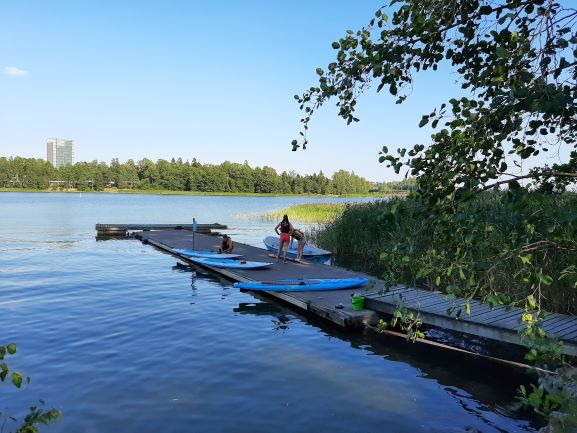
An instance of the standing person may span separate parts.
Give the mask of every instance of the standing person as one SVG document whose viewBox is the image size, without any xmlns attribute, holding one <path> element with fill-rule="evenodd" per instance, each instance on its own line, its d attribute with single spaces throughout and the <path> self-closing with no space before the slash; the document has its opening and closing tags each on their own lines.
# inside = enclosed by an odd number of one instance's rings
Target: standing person
<svg viewBox="0 0 577 433">
<path fill-rule="evenodd" d="M 226 234 L 223 235 L 223 236 L 221 245 L 218 250 L 219 254 L 222 253 L 232 253 L 234 247 L 232 239 Z"/>
<path fill-rule="evenodd" d="M 280 254 L 284 246 L 284 260 L 286 261 L 290 239 L 290 235 L 294 230 L 292 225 L 289 220 L 287 215 L 285 214 L 282 219 L 275 227 L 275 232 L 280 236 L 277 257 L 277 259 L 280 259 Z"/>
<path fill-rule="evenodd" d="M 298 242 L 297 247 L 297 255 L 296 260 L 301 262 L 302 258 L 305 244 L 306 244 L 306 237 L 304 233 L 304 232 L 299 229 L 294 229 L 291 234 L 291 239 L 290 244 L 291 248 L 294 240 L 295 238 Z"/>
</svg>

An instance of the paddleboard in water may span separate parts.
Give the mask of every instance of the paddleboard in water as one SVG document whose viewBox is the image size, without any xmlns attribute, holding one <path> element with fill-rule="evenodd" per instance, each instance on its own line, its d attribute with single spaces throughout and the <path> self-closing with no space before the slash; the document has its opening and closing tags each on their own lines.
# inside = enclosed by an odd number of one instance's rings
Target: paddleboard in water
<svg viewBox="0 0 577 433">
<path fill-rule="evenodd" d="M 344 279 L 290 279 L 267 281 L 239 282 L 234 283 L 234 287 L 243 289 L 254 290 L 277 291 L 304 291 L 327 290 L 346 289 L 355 287 L 368 283 L 368 278 L 346 278 Z"/>
<path fill-rule="evenodd" d="M 307 244 L 303 247 L 303 253 L 302 257 L 305 259 L 312 258 L 330 258 L 332 252 Z M 274 253 L 278 253 L 279 243 L 279 237 L 271 236 L 267 236 L 263 241 L 267 249 L 268 250 Z M 297 251 L 298 244 L 296 240 L 295 240 L 291 249 L 289 241 L 289 247 L 287 253 L 287 257 L 297 258 L 298 253 L 298 249 Z M 284 250 L 283 253 L 284 256 Z"/>
<path fill-rule="evenodd" d="M 287 255 L 287 260 L 293 262 L 299 263 L 301 264 L 305 264 L 307 263 L 303 260 L 298 260 Z M 277 255 L 273 253 L 271 253 L 267 255 L 272 258 L 277 258 Z M 283 260 L 284 253 L 282 253 L 280 259 L 281 260 Z"/>
<path fill-rule="evenodd" d="M 174 253 L 191 257 L 211 258 L 226 259 L 233 259 L 238 258 L 243 256 L 241 254 L 219 253 L 212 251 L 204 251 L 184 249 L 172 249 L 171 251 Z"/>
<path fill-rule="evenodd" d="M 187 259 L 195 263 L 207 266 L 215 267 L 219 268 L 240 269 L 256 269 L 266 267 L 271 265 L 274 263 L 268 262 L 249 261 L 241 260 L 235 260 L 215 258 L 195 257 L 192 256 Z"/>
</svg>

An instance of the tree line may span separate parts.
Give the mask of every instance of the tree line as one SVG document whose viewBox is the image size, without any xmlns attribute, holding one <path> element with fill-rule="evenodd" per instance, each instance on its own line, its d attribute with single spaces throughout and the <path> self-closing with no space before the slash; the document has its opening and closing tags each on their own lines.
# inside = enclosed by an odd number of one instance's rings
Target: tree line
<svg viewBox="0 0 577 433">
<path fill-rule="evenodd" d="M 179 159 L 169 161 L 161 159 L 155 162 L 146 158 L 136 162 L 131 159 L 121 164 L 118 159 L 113 159 L 110 164 L 103 162 L 81 162 L 56 168 L 43 159 L 15 157 L 0 157 L 0 186 L 7 188 L 68 190 L 69 189 L 102 191 L 109 188 L 144 190 L 250 193 L 311 194 L 366 194 L 370 192 L 391 192 L 410 189 L 415 183 L 408 181 L 391 184 L 370 182 L 352 172 L 341 170 L 335 172 L 329 179 L 321 172 L 310 175 L 301 175 L 291 171 L 278 174 L 275 169 L 267 166 L 254 168 L 249 166 L 247 162 L 243 164 L 226 161 L 218 165 L 202 164 L 194 158 L 191 162 Z"/>
</svg>

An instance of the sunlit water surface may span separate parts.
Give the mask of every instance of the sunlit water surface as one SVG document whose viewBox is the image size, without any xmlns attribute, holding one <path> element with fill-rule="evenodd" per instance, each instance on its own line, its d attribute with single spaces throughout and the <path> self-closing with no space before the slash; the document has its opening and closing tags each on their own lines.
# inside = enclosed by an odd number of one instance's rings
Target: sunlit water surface
<svg viewBox="0 0 577 433">
<path fill-rule="evenodd" d="M 272 233 L 273 223 L 259 220 L 255 215 L 294 204 L 340 199 L 86 194 L 35 194 L 1 193 L 0 198 L 0 343 L 17 342 L 17 356 L 7 358 L 10 366 L 31 376 L 31 383 L 19 390 L 2 383 L 0 411 L 22 418 L 28 406 L 46 400 L 46 406 L 62 409 L 62 418 L 40 430 L 50 432 L 295 432 L 524 432 L 536 429 L 516 411 L 511 385 L 498 378 L 510 374 L 485 365 L 471 367 L 446 355 L 434 355 L 406 344 L 391 344 L 374 336 L 348 333 L 268 300 L 231 288 L 231 283 L 201 272 L 175 266 L 178 260 L 136 240 L 95 241 L 95 223 L 191 223 L 193 216 L 200 223 L 224 222 L 235 241 L 261 246 L 263 237 Z M 15 425 L 3 417 L 8 432 Z"/>
</svg>

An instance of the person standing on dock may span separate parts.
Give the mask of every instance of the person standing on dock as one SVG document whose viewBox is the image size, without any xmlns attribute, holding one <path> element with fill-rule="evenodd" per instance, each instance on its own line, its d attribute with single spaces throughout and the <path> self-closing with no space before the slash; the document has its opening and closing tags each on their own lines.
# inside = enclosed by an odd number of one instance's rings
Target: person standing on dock
<svg viewBox="0 0 577 433">
<path fill-rule="evenodd" d="M 291 234 L 294 229 L 288 218 L 289 217 L 285 214 L 280 222 L 276 225 L 274 229 L 276 233 L 280 236 L 277 257 L 279 259 L 284 246 L 284 260 L 286 261 L 288 250 L 289 243 L 291 238 Z"/>
<path fill-rule="evenodd" d="M 304 233 L 304 232 L 299 229 L 293 229 L 291 236 L 290 247 L 292 247 L 294 239 L 295 240 L 296 239 L 298 243 L 297 246 L 297 255 L 296 260 L 298 261 L 302 261 L 302 259 L 305 243 L 306 245 L 306 237 Z"/>
<path fill-rule="evenodd" d="M 223 235 L 223 236 L 221 245 L 218 250 L 219 254 L 222 253 L 232 253 L 233 251 L 234 245 L 232 239 L 226 234 Z"/>
</svg>

